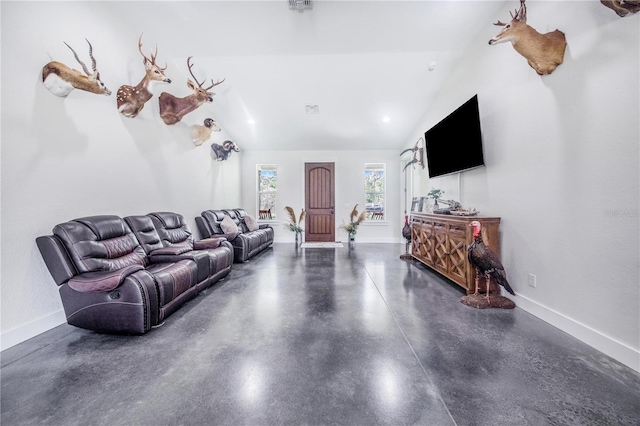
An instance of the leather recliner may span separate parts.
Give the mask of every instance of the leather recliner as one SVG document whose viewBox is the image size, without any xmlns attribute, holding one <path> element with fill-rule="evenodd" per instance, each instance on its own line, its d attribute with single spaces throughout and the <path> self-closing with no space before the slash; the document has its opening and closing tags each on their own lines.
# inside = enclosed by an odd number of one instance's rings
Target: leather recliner
<svg viewBox="0 0 640 426">
<path fill-rule="evenodd" d="M 200 217 L 195 218 L 201 238 L 209 238 L 215 236 L 219 236 L 227 238 L 234 248 L 234 254 L 235 262 L 245 262 L 254 256 L 271 246 L 274 239 L 274 230 L 269 224 L 261 224 L 257 230 L 249 231 L 245 222 L 245 218 L 247 214 L 245 210 L 239 208 L 237 209 L 211 210 L 203 211 Z M 229 216 L 234 222 L 238 228 L 238 233 L 234 235 L 226 234 L 223 230 L 220 225 L 225 216 Z"/>
<path fill-rule="evenodd" d="M 75 219 L 55 226 L 51 235 L 37 237 L 36 242 L 47 267 L 58 286 L 68 323 L 78 327 L 103 332 L 141 334 L 157 325 L 186 302 L 196 296 L 202 285 L 202 274 L 197 263 L 187 256 L 170 258 L 176 250 L 162 246 L 147 252 L 125 220 L 117 216 L 105 215 Z M 231 248 L 223 243 L 223 251 L 230 252 Z M 154 245 L 150 238 L 147 249 Z M 147 229 L 152 237 L 154 231 Z M 226 260 L 233 258 L 227 255 Z M 208 280 L 209 285 L 214 281 Z"/>
<path fill-rule="evenodd" d="M 189 259 L 197 264 L 198 272 L 197 284 L 198 292 L 208 287 L 230 273 L 233 262 L 234 251 L 232 245 L 223 237 L 215 237 L 204 240 L 194 241 L 192 234 L 182 215 L 171 212 L 156 212 L 143 216 L 129 216 L 124 218 L 136 236 L 142 247 L 153 262 L 174 262 L 184 259 Z"/>
</svg>

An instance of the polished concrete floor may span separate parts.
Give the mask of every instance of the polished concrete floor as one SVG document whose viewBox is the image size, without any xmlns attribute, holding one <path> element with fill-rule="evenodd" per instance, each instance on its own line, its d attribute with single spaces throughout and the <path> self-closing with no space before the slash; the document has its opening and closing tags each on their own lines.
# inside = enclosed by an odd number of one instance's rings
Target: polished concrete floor
<svg viewBox="0 0 640 426">
<path fill-rule="evenodd" d="M 478 310 L 459 303 L 462 290 L 417 263 L 398 259 L 405 246 L 388 244 L 357 244 L 354 249 L 297 249 L 291 244 L 277 244 L 248 263 L 235 266 L 228 278 L 209 289 L 168 318 L 164 325 L 142 336 L 103 335 L 63 325 L 1 353 L 1 425 L 278 425 L 282 424 L 303 425 L 640 425 L 640 375 L 522 310 Z"/>
</svg>

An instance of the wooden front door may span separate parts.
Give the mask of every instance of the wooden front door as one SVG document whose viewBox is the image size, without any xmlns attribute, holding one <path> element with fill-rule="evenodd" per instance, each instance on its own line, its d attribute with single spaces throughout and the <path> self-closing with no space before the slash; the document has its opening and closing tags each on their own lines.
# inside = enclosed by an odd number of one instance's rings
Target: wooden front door
<svg viewBox="0 0 640 426">
<path fill-rule="evenodd" d="M 335 197 L 334 184 L 335 180 L 334 167 L 334 163 L 305 163 L 305 208 L 306 212 L 305 241 L 310 242 L 335 242 Z"/>
</svg>

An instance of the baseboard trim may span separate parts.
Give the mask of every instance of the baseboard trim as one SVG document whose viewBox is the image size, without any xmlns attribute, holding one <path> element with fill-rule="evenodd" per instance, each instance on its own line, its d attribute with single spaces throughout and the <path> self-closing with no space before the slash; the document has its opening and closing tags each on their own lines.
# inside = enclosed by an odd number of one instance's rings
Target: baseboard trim
<svg viewBox="0 0 640 426">
<path fill-rule="evenodd" d="M 389 238 L 365 239 L 360 239 L 356 237 L 355 243 L 387 244 L 405 244 L 405 239 Z M 294 239 L 291 237 L 287 238 L 275 238 L 273 243 L 294 243 Z M 342 242 L 344 244 L 348 244 L 348 239 L 346 236 L 336 237 L 336 241 Z"/>
<path fill-rule="evenodd" d="M 636 371 L 640 372 L 640 351 L 601 333 L 594 329 L 552 309 L 547 307 L 524 296 L 517 296 L 515 300 L 518 307 L 526 311 L 583 342 L 605 354 L 613 358 Z"/>
<path fill-rule="evenodd" d="M 5 332 L 0 335 L 0 351 L 3 351 L 18 344 L 28 340 L 36 336 L 60 325 L 66 323 L 66 316 L 63 309 L 53 313 L 24 325 Z"/>
</svg>

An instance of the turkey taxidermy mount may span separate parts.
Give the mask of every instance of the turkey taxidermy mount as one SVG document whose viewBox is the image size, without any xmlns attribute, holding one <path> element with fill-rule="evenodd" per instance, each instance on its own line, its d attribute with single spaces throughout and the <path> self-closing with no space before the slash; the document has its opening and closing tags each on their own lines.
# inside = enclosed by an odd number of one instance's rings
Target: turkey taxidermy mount
<svg viewBox="0 0 640 426">
<path fill-rule="evenodd" d="M 463 297 L 460 301 L 466 305 L 478 308 L 487 308 L 492 307 L 497 308 L 510 309 L 515 307 L 515 303 L 509 299 L 498 294 L 490 295 L 490 281 L 492 280 L 507 290 L 510 294 L 515 295 L 515 293 L 508 282 L 504 268 L 498 257 L 484 242 L 482 236 L 482 227 L 480 221 L 472 221 L 468 226 L 473 228 L 473 234 L 474 240 L 467 248 L 467 256 L 470 263 L 475 269 L 476 274 L 475 281 L 475 293 Z M 480 295 L 478 290 L 481 275 L 485 279 L 486 293 L 484 296 Z"/>
</svg>

